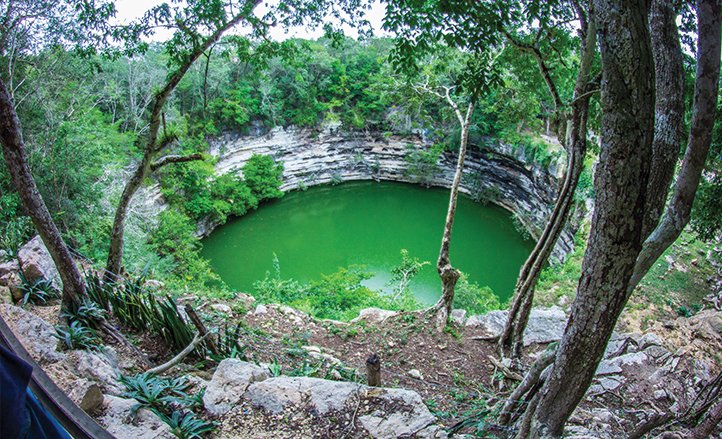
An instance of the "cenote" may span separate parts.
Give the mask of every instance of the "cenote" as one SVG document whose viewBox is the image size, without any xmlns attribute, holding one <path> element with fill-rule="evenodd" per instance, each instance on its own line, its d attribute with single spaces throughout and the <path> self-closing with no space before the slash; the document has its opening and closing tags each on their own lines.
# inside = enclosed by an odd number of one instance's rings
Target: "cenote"
<svg viewBox="0 0 722 439">
<path fill-rule="evenodd" d="M 409 286 L 420 301 L 431 304 L 440 297 L 440 283 L 435 267 L 449 196 L 448 190 L 440 188 L 425 188 L 415 185 L 387 182 L 354 182 L 335 186 L 323 186 L 289 193 L 281 199 L 265 205 L 241 218 L 237 218 L 218 228 L 203 242 L 203 255 L 209 259 L 214 270 L 234 290 L 252 292 L 253 283 L 273 271 L 274 253 L 280 262 L 282 277 L 308 282 L 351 265 L 362 265 L 375 276 L 364 283 L 369 287 L 383 290 L 391 276 L 391 269 L 401 262 L 400 249 L 407 249 L 410 255 L 432 263 L 423 268 Z M 496 206 L 484 206 L 463 196 L 459 199 L 451 248 L 451 263 L 469 276 L 469 281 L 492 288 L 503 303 L 511 295 L 520 267 L 532 249 L 532 241 L 526 240 L 515 230 L 510 213 Z"/>
</svg>

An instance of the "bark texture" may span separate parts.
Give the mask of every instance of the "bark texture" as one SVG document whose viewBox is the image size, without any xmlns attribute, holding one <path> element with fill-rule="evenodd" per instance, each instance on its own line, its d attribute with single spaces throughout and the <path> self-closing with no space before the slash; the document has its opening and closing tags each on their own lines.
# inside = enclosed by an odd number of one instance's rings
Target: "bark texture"
<svg viewBox="0 0 722 439">
<path fill-rule="evenodd" d="M 86 293 L 85 284 L 72 256 L 50 214 L 33 178 L 27 159 L 20 123 L 9 92 L 1 78 L 0 81 L 0 138 L 4 158 L 14 186 L 20 197 L 25 210 L 30 217 L 35 227 L 48 250 L 59 272 L 63 285 L 62 305 L 67 309 L 81 302 Z"/>
<path fill-rule="evenodd" d="M 527 324 L 532 307 L 535 288 L 542 270 L 549 258 L 566 224 L 573 202 L 573 198 L 582 170 L 587 147 L 587 122 L 589 106 L 591 82 L 591 67 L 596 45 L 596 32 L 593 21 L 590 25 L 584 14 L 580 15 L 581 29 L 580 62 L 571 109 L 569 137 L 567 144 L 567 158 L 565 174 L 552 214 L 533 250 L 520 271 L 507 321 L 499 342 L 501 356 L 517 359 L 521 358 L 523 346 L 523 334 Z M 558 94 L 555 87 L 548 89 L 557 102 Z M 543 64 L 541 58 L 537 56 L 538 63 Z M 550 77 L 548 83 L 554 84 Z"/>
<path fill-rule="evenodd" d="M 602 105 L 603 111 L 600 159 L 595 180 L 596 203 L 588 245 L 582 267 L 582 274 L 567 326 L 548 379 L 541 390 L 539 402 L 534 412 L 526 412 L 531 417 L 530 437 L 561 437 L 565 423 L 584 395 L 592 379 L 617 319 L 625 304 L 627 287 L 643 240 L 642 231 L 654 125 L 654 68 L 648 26 L 647 3 L 643 0 L 594 0 L 594 18 L 598 27 L 602 60 Z"/>
<path fill-rule="evenodd" d="M 698 38 L 697 66 L 692 113 L 688 143 L 681 169 L 677 178 L 672 198 L 657 226 L 647 238 L 637 261 L 629 287 L 628 295 L 632 292 L 662 253 L 676 240 L 689 222 L 692 206 L 712 140 L 712 131 L 715 121 L 720 71 L 720 53 L 722 49 L 720 39 L 722 20 L 719 2 L 714 0 L 700 0 L 697 4 Z"/>
<path fill-rule="evenodd" d="M 649 23 L 654 60 L 656 92 L 655 115 L 655 126 L 651 172 L 647 190 L 647 201 L 645 222 L 643 233 L 645 237 L 656 227 L 664 207 L 682 142 L 684 123 L 684 79 L 683 60 L 678 31 L 675 21 L 677 14 L 673 3 L 666 0 L 653 0 L 650 11 Z"/>
<path fill-rule="evenodd" d="M 153 105 L 150 117 L 149 132 L 144 149 L 143 156 L 125 187 L 122 193 L 115 214 L 104 281 L 110 282 L 121 272 L 122 264 L 124 233 L 124 226 L 131 200 L 151 172 L 155 157 L 168 145 L 159 136 L 164 106 L 170 95 L 195 61 L 210 47 L 217 42 L 224 32 L 236 25 L 250 13 L 261 0 L 253 0 L 247 7 L 221 26 L 200 44 L 184 59 L 183 64 L 170 74 L 164 87 L 155 94 Z"/>
<path fill-rule="evenodd" d="M 454 178 L 450 190 L 450 196 L 439 256 L 437 262 L 437 270 L 442 282 L 442 296 L 432 309 L 436 313 L 435 317 L 437 329 L 443 329 L 446 325 L 450 315 L 454 296 L 455 286 L 460 276 L 460 272 L 452 266 L 450 259 L 450 248 L 453 225 L 456 211 L 459 187 L 461 182 L 468 141 L 470 123 L 474 108 L 473 100 L 467 107 L 466 115 L 463 115 L 457 105 L 450 96 L 450 90 L 446 89 L 446 100 L 456 113 L 462 129 L 459 152 Z"/>
</svg>

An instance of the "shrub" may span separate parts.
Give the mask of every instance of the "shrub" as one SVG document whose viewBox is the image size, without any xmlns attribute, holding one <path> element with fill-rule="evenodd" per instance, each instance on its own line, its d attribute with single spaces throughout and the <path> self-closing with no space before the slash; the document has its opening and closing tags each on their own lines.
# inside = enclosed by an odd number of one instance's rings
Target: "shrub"
<svg viewBox="0 0 722 439">
<path fill-rule="evenodd" d="M 420 149 L 411 144 L 407 144 L 406 148 L 407 152 L 404 157 L 406 168 L 404 174 L 414 182 L 425 186 L 429 186 L 433 178 L 440 170 L 438 163 L 440 157 L 443 150 L 443 146 L 439 144 L 427 149 Z"/>
<path fill-rule="evenodd" d="M 485 286 L 483 287 L 468 281 L 467 275 L 462 273 L 456 286 L 453 302 L 453 308 L 464 309 L 470 314 L 482 314 L 494 310 L 502 309 L 498 298 L 490 288 Z"/>
<path fill-rule="evenodd" d="M 252 193 L 259 201 L 283 197 L 283 193 L 279 188 L 282 183 L 283 168 L 283 164 L 274 162 L 273 158 L 267 155 L 253 154 L 245 164 L 242 169 L 245 181 Z"/>
</svg>

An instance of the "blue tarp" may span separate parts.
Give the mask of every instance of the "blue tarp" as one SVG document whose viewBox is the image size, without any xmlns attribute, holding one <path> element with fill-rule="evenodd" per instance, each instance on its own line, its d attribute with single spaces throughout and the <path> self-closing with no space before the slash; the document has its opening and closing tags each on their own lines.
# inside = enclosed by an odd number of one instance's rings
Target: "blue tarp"
<svg viewBox="0 0 722 439">
<path fill-rule="evenodd" d="M 0 438 L 7 439 L 70 439 L 70 436 L 44 408 L 34 396 L 28 387 L 33 367 L 0 345 Z"/>
</svg>

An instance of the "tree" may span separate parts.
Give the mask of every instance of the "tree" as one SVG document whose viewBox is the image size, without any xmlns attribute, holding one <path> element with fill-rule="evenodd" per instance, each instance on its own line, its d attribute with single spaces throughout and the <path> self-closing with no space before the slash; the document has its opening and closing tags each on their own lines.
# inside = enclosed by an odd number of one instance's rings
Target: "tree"
<svg viewBox="0 0 722 439">
<path fill-rule="evenodd" d="M 566 167 L 555 205 L 548 221 L 532 252 L 521 269 L 515 288 L 513 299 L 503 333 L 498 341 L 501 355 L 517 360 L 521 357 L 523 346 L 523 336 L 532 308 L 535 288 L 540 275 L 565 227 L 573 203 L 574 193 L 582 171 L 587 148 L 587 125 L 590 98 L 596 87 L 596 82 L 592 78 L 592 64 L 596 50 L 596 30 L 593 18 L 580 2 L 573 3 L 573 14 L 564 9 L 552 11 L 560 15 L 560 19 L 566 19 L 569 15 L 575 15 L 580 24 L 579 35 L 580 44 L 578 72 L 572 100 L 568 105 L 564 103 L 546 61 L 539 46 L 541 36 L 553 30 L 540 26 L 532 43 L 525 43 L 509 32 L 505 31 L 506 38 L 515 46 L 533 55 L 550 93 L 553 98 L 555 118 L 558 122 L 559 139 L 565 146 L 567 154 Z M 549 18 L 538 21 L 549 25 Z M 571 107 L 571 113 L 567 113 L 567 106 Z"/>
<path fill-rule="evenodd" d="M 490 53 L 498 43 L 499 38 L 498 29 L 508 20 L 509 8 L 505 2 L 488 2 L 475 2 L 471 4 L 398 2 L 388 4 L 384 25 L 386 29 L 395 31 L 398 36 L 390 57 L 397 69 L 412 78 L 422 72 L 427 74 L 427 78 L 417 89 L 432 94 L 445 101 L 452 110 L 461 130 L 457 162 L 450 190 L 450 196 L 437 265 L 437 269 L 442 285 L 442 293 L 438 302 L 429 309 L 438 329 L 444 329 L 450 317 L 455 286 L 462 273 L 451 264 L 450 247 L 459 189 L 462 179 L 472 117 L 477 98 L 501 81 Z M 449 48 L 464 49 L 466 53 L 460 69 L 455 72 L 442 62 L 430 69 L 428 63 L 425 70 L 419 67 L 419 61 L 430 53 L 443 52 Z M 429 74 L 440 74 L 441 84 L 429 85 Z M 443 83 L 443 73 L 456 75 L 451 85 Z M 451 95 L 462 96 L 466 102 L 464 111 Z"/>
<path fill-rule="evenodd" d="M 219 40 L 224 33 L 243 21 L 250 25 L 254 37 L 268 40 L 268 30 L 276 24 L 289 25 L 299 25 L 309 21 L 317 23 L 324 18 L 327 12 L 341 18 L 341 12 L 346 12 L 352 19 L 356 17 L 358 7 L 363 4 L 363 0 L 348 0 L 338 4 L 329 1 L 315 2 L 307 0 L 280 3 L 263 17 L 259 18 L 252 13 L 261 0 L 242 0 L 226 4 L 205 0 L 192 0 L 181 6 L 171 7 L 165 3 L 150 10 L 136 27 L 144 30 L 159 25 L 177 29 L 173 36 L 164 46 L 169 57 L 171 70 L 162 88 L 155 92 L 148 121 L 148 131 L 144 144 L 142 157 L 122 193 L 115 213 L 104 280 L 112 281 L 114 276 L 121 272 L 125 221 L 132 198 L 148 176 L 154 171 L 168 164 L 198 160 L 203 158 L 196 154 L 183 156 L 171 155 L 158 159 L 159 155 L 173 144 L 177 137 L 172 131 L 167 130 L 163 108 L 175 89 L 194 63 Z"/>
<path fill-rule="evenodd" d="M 660 223 L 648 237 L 645 233 L 650 223 L 648 212 L 655 196 L 648 183 L 655 178 L 651 166 L 654 161 L 653 139 L 655 134 L 652 74 L 654 67 L 646 1 L 627 2 L 596 0 L 594 4 L 599 31 L 603 70 L 602 91 L 603 114 L 601 155 L 595 182 L 597 197 L 588 246 L 582 266 L 582 274 L 568 325 L 542 387 L 528 405 L 519 437 L 560 437 L 567 420 L 585 393 L 603 356 L 606 344 L 648 258 L 670 244 L 678 226 L 686 223 L 709 145 L 716 105 L 720 58 L 720 4 L 713 0 L 699 0 L 697 4 L 698 36 L 697 70 L 693 114 L 687 151 L 675 188 L 675 193 Z"/>
<path fill-rule="evenodd" d="M 109 251 L 104 280 L 109 283 L 121 272 L 123 248 L 124 226 L 129 206 L 133 196 L 151 172 L 169 164 L 203 159 L 199 154 L 182 156 L 169 155 L 157 160 L 158 155 L 167 148 L 176 140 L 176 136 L 166 130 L 163 109 L 172 92 L 195 61 L 207 50 L 229 29 L 248 17 L 260 0 L 256 0 L 236 5 L 238 11 L 228 17 L 225 10 L 214 9 L 212 5 L 205 5 L 202 1 L 189 3 L 184 9 L 175 9 L 173 18 L 179 29 L 167 46 L 173 60 L 177 63 L 175 67 L 169 74 L 163 87 L 155 93 L 149 120 L 149 128 L 142 157 L 131 177 L 125 186 L 117 206 L 111 234 Z M 156 10 L 167 13 L 162 17 L 166 20 L 171 18 L 167 5 L 163 5 Z M 214 30 L 207 36 L 203 37 L 199 32 L 204 25 Z M 196 8 L 200 8 L 201 14 L 195 17 Z M 165 131 L 160 135 L 161 124 Z"/>
<path fill-rule="evenodd" d="M 20 197 L 23 207 L 29 216 L 52 257 L 63 283 L 62 305 L 68 309 L 81 302 L 86 293 L 84 281 L 67 246 L 64 241 L 38 189 L 29 167 L 20 123 L 13 98 L 14 67 L 25 54 L 40 47 L 70 41 L 80 46 L 88 42 L 82 29 L 91 30 L 106 20 L 112 7 L 105 3 L 97 5 L 71 1 L 18 0 L 8 2 L 0 17 L 0 58 L 8 68 L 6 77 L 0 80 L 0 140 L 6 165 L 15 189 Z"/>
<path fill-rule="evenodd" d="M 72 308 L 73 304 L 79 304 L 86 295 L 85 284 L 72 256 L 48 210 L 39 192 L 31 173 L 26 154 L 20 122 L 15 111 L 11 96 L 4 82 L 0 78 L 0 141 L 2 145 L 3 155 L 14 186 L 19 195 L 23 205 L 50 254 L 59 272 L 63 285 L 62 303 L 65 308 Z"/>
<path fill-rule="evenodd" d="M 599 31 L 603 73 L 602 86 L 603 115 L 600 159 L 595 180 L 596 205 L 576 299 L 573 304 L 569 322 L 556 354 L 555 362 L 541 391 L 530 404 L 525 415 L 531 420 L 531 437 L 561 437 L 564 424 L 588 388 L 618 316 L 624 305 L 623 297 L 637 256 L 641 248 L 646 184 L 649 178 L 651 149 L 654 123 L 654 72 L 645 1 L 624 2 L 605 0 L 595 0 L 595 17 Z M 523 427 L 519 437 L 526 437 Z"/>
</svg>

